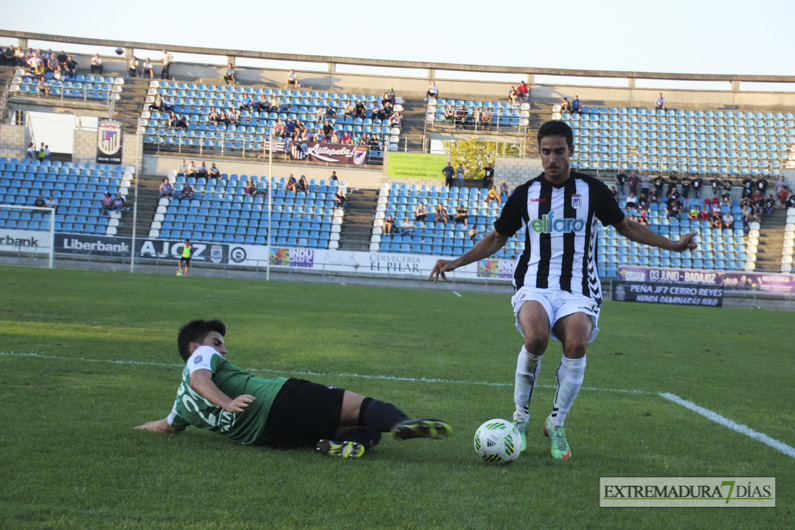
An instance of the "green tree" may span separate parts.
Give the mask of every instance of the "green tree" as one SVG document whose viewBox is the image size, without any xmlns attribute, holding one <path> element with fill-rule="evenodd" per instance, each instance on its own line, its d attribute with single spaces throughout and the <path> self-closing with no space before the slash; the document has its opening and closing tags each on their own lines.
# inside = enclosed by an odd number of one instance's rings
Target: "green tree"
<svg viewBox="0 0 795 530">
<path fill-rule="evenodd" d="M 457 167 L 461 162 L 465 170 L 465 179 L 481 179 L 484 175 L 483 167 L 488 163 L 495 164 L 495 156 L 519 156 L 521 147 L 517 144 L 508 144 L 480 141 L 444 141 L 443 145 L 453 167 Z"/>
</svg>

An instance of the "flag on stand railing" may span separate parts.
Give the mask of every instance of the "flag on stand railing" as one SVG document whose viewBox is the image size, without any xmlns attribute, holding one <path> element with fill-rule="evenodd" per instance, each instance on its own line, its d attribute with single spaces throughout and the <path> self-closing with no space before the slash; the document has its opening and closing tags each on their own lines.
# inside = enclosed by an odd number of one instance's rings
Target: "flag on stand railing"
<svg viewBox="0 0 795 530">
<path fill-rule="evenodd" d="M 281 152 L 285 151 L 285 141 L 281 139 L 274 139 L 272 143 L 272 148 L 271 145 L 271 140 L 267 138 L 264 142 L 264 149 L 266 152 L 271 150 Z"/>
</svg>

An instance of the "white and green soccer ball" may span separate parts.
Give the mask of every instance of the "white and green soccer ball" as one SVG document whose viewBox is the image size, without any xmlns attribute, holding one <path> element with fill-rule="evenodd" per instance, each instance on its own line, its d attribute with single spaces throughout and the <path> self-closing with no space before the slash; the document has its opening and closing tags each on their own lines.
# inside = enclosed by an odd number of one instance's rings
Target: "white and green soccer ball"
<svg viewBox="0 0 795 530">
<path fill-rule="evenodd" d="M 178 276 L 182 276 L 183 274 L 184 273 L 180 270 L 177 270 L 176 275 Z"/>
<path fill-rule="evenodd" d="M 474 446 L 476 451 L 484 461 L 491 463 L 507 463 L 518 458 L 521 450 L 521 435 L 511 422 L 501 419 L 492 419 L 482 424 L 477 430 L 474 437 Z"/>
</svg>

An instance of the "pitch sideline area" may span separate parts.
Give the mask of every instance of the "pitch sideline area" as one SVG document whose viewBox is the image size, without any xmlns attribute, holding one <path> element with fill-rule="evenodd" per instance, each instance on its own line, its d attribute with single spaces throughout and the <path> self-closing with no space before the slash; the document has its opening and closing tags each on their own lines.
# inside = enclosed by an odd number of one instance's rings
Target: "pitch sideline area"
<svg viewBox="0 0 795 530">
<path fill-rule="evenodd" d="M 597 388 L 585 386 L 580 390 L 600 392 L 610 392 L 643 395 L 648 396 L 658 396 L 702 416 L 707 419 L 733 431 L 765 444 L 791 458 L 795 459 L 795 448 L 768 435 L 754 430 L 747 426 L 733 421 L 714 411 L 699 406 L 692 402 L 670 393 L 628 389 Z M 352 373 L 341 373 L 335 374 L 323 372 L 303 371 L 292 371 L 290 376 L 325 376 L 358 378 L 390 381 L 436 383 L 459 385 L 471 385 L 505 387 L 512 387 L 514 383 L 504 383 L 481 381 L 469 381 L 423 378 L 416 378 L 382 375 L 375 375 Z M 163 363 L 144 361 L 125 360 L 93 359 L 78 357 L 47 355 L 32 353 L 0 352 L 3 356 L 26 357 L 45 359 L 70 360 L 89 363 L 103 363 L 132 366 L 156 366 L 180 368 L 184 365 L 176 363 Z M 281 371 L 259 368 L 244 368 L 247 372 L 262 373 L 284 373 Z M 555 388 L 554 386 L 538 384 L 540 388 Z"/>
</svg>

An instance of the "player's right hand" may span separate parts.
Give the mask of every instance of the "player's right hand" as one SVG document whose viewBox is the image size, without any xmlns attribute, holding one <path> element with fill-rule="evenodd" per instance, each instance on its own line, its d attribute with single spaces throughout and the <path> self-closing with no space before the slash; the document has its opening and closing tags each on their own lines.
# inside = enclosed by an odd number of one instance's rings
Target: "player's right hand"
<svg viewBox="0 0 795 530">
<path fill-rule="evenodd" d="M 244 394 L 237 397 L 228 404 L 224 409 L 228 412 L 234 413 L 241 412 L 251 403 L 256 399 L 253 395 Z"/>
</svg>

